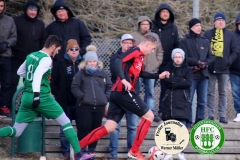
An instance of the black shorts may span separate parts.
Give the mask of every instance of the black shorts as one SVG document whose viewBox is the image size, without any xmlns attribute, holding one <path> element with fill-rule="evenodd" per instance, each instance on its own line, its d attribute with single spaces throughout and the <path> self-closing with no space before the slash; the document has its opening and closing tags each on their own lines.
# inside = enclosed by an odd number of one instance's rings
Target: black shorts
<svg viewBox="0 0 240 160">
<path fill-rule="evenodd" d="M 116 91 L 111 93 L 109 103 L 109 107 L 108 112 L 107 119 L 112 120 L 118 123 L 119 123 L 125 113 L 127 112 L 135 114 L 141 117 L 147 113 L 149 109 L 146 103 L 144 103 L 140 97 L 134 92 L 130 92 L 126 91 L 122 92 L 116 92 Z"/>
</svg>

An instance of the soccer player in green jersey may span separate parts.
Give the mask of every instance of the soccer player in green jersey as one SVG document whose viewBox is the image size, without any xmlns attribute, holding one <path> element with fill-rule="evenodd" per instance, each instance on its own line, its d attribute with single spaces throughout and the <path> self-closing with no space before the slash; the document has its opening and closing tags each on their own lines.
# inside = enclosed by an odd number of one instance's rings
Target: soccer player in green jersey
<svg viewBox="0 0 240 160">
<path fill-rule="evenodd" d="M 16 137 L 20 136 L 29 123 L 33 121 L 39 113 L 44 115 L 45 117 L 53 119 L 57 121 L 63 128 L 64 133 L 66 137 L 74 149 L 75 155 L 76 160 L 82 160 L 89 159 L 95 156 L 94 154 L 84 154 L 81 152 L 76 133 L 69 119 L 63 111 L 62 108 L 54 99 L 50 94 L 50 80 L 52 63 L 52 59 L 58 52 L 61 49 L 62 41 L 61 39 L 54 35 L 50 35 L 47 40 L 42 50 L 29 54 L 24 62 L 20 67 L 17 72 L 18 75 L 25 78 L 24 86 L 25 86 L 23 94 L 21 100 L 21 105 L 17 115 L 16 120 L 13 127 L 9 126 L 0 129 L 0 137 L 4 137 L 8 136 L 12 137 Z"/>
</svg>

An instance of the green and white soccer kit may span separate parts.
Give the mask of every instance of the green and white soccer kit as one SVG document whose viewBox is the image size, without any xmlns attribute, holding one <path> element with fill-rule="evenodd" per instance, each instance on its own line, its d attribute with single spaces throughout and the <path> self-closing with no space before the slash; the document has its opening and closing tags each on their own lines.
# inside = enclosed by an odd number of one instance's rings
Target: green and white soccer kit
<svg viewBox="0 0 240 160">
<path fill-rule="evenodd" d="M 75 132 L 71 124 L 69 119 L 63 111 L 61 106 L 57 103 L 51 95 L 50 82 L 51 74 L 52 60 L 50 56 L 46 53 L 42 51 L 38 51 L 28 55 L 24 63 L 20 67 L 17 72 L 19 76 L 25 77 L 24 87 L 24 91 L 21 100 L 21 104 L 13 127 L 8 126 L 0 129 L 0 137 L 10 136 L 14 136 L 16 137 L 20 136 L 23 131 L 26 127 L 28 123 L 32 122 L 37 116 L 40 113 L 48 118 L 54 119 L 59 122 L 62 127 L 66 137 L 72 146 L 76 154 L 80 151 L 79 143 Z M 40 92 L 40 104 L 38 108 L 32 108 L 33 98 L 34 100 L 34 92 Z"/>
</svg>

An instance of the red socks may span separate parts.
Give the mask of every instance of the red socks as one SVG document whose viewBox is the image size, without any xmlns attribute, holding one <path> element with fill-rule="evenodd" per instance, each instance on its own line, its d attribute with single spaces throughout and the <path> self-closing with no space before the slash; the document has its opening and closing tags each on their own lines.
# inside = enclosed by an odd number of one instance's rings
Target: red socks
<svg viewBox="0 0 240 160">
<path fill-rule="evenodd" d="M 105 126 L 100 126 L 102 127 L 99 127 L 90 132 L 90 133 L 81 140 L 79 142 L 81 149 L 96 141 L 100 139 L 104 136 L 108 134 L 108 132 Z"/>
<path fill-rule="evenodd" d="M 148 132 L 149 129 L 151 125 L 151 122 L 149 120 L 142 118 L 142 119 L 137 129 L 136 138 L 135 136 L 134 142 L 131 149 L 133 153 L 135 153 L 139 151 L 139 148 Z"/>
</svg>

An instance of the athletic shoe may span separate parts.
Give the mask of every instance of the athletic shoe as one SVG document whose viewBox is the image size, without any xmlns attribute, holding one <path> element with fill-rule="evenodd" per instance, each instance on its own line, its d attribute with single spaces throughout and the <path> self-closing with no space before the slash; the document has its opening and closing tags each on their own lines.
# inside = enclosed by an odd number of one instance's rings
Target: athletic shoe
<svg viewBox="0 0 240 160">
<path fill-rule="evenodd" d="M 154 120 L 152 121 L 156 122 L 160 122 L 161 120 L 162 119 L 158 116 L 154 115 Z"/>
<path fill-rule="evenodd" d="M 6 116 L 7 117 L 11 117 L 11 114 L 9 108 L 5 107 L 1 107 L 0 110 L 0 115 Z"/>
<path fill-rule="evenodd" d="M 148 158 L 144 157 L 140 151 L 139 151 L 135 153 L 131 152 L 133 151 L 131 149 L 128 153 L 128 157 L 133 159 L 140 160 L 148 160 Z"/>
<path fill-rule="evenodd" d="M 81 152 L 77 153 L 79 154 L 75 154 L 75 160 L 87 160 L 92 158 L 95 157 L 95 154 L 89 154 Z"/>
<path fill-rule="evenodd" d="M 240 114 L 239 112 L 234 120 L 233 118 L 233 122 L 240 122 Z"/>
<path fill-rule="evenodd" d="M 173 160 L 172 154 L 166 154 L 163 160 Z"/>
<path fill-rule="evenodd" d="M 186 160 L 186 159 L 184 155 L 184 153 L 178 153 L 178 160 Z"/>
<path fill-rule="evenodd" d="M 109 158 L 109 160 L 118 160 L 118 156 L 115 154 L 111 154 Z"/>
</svg>

